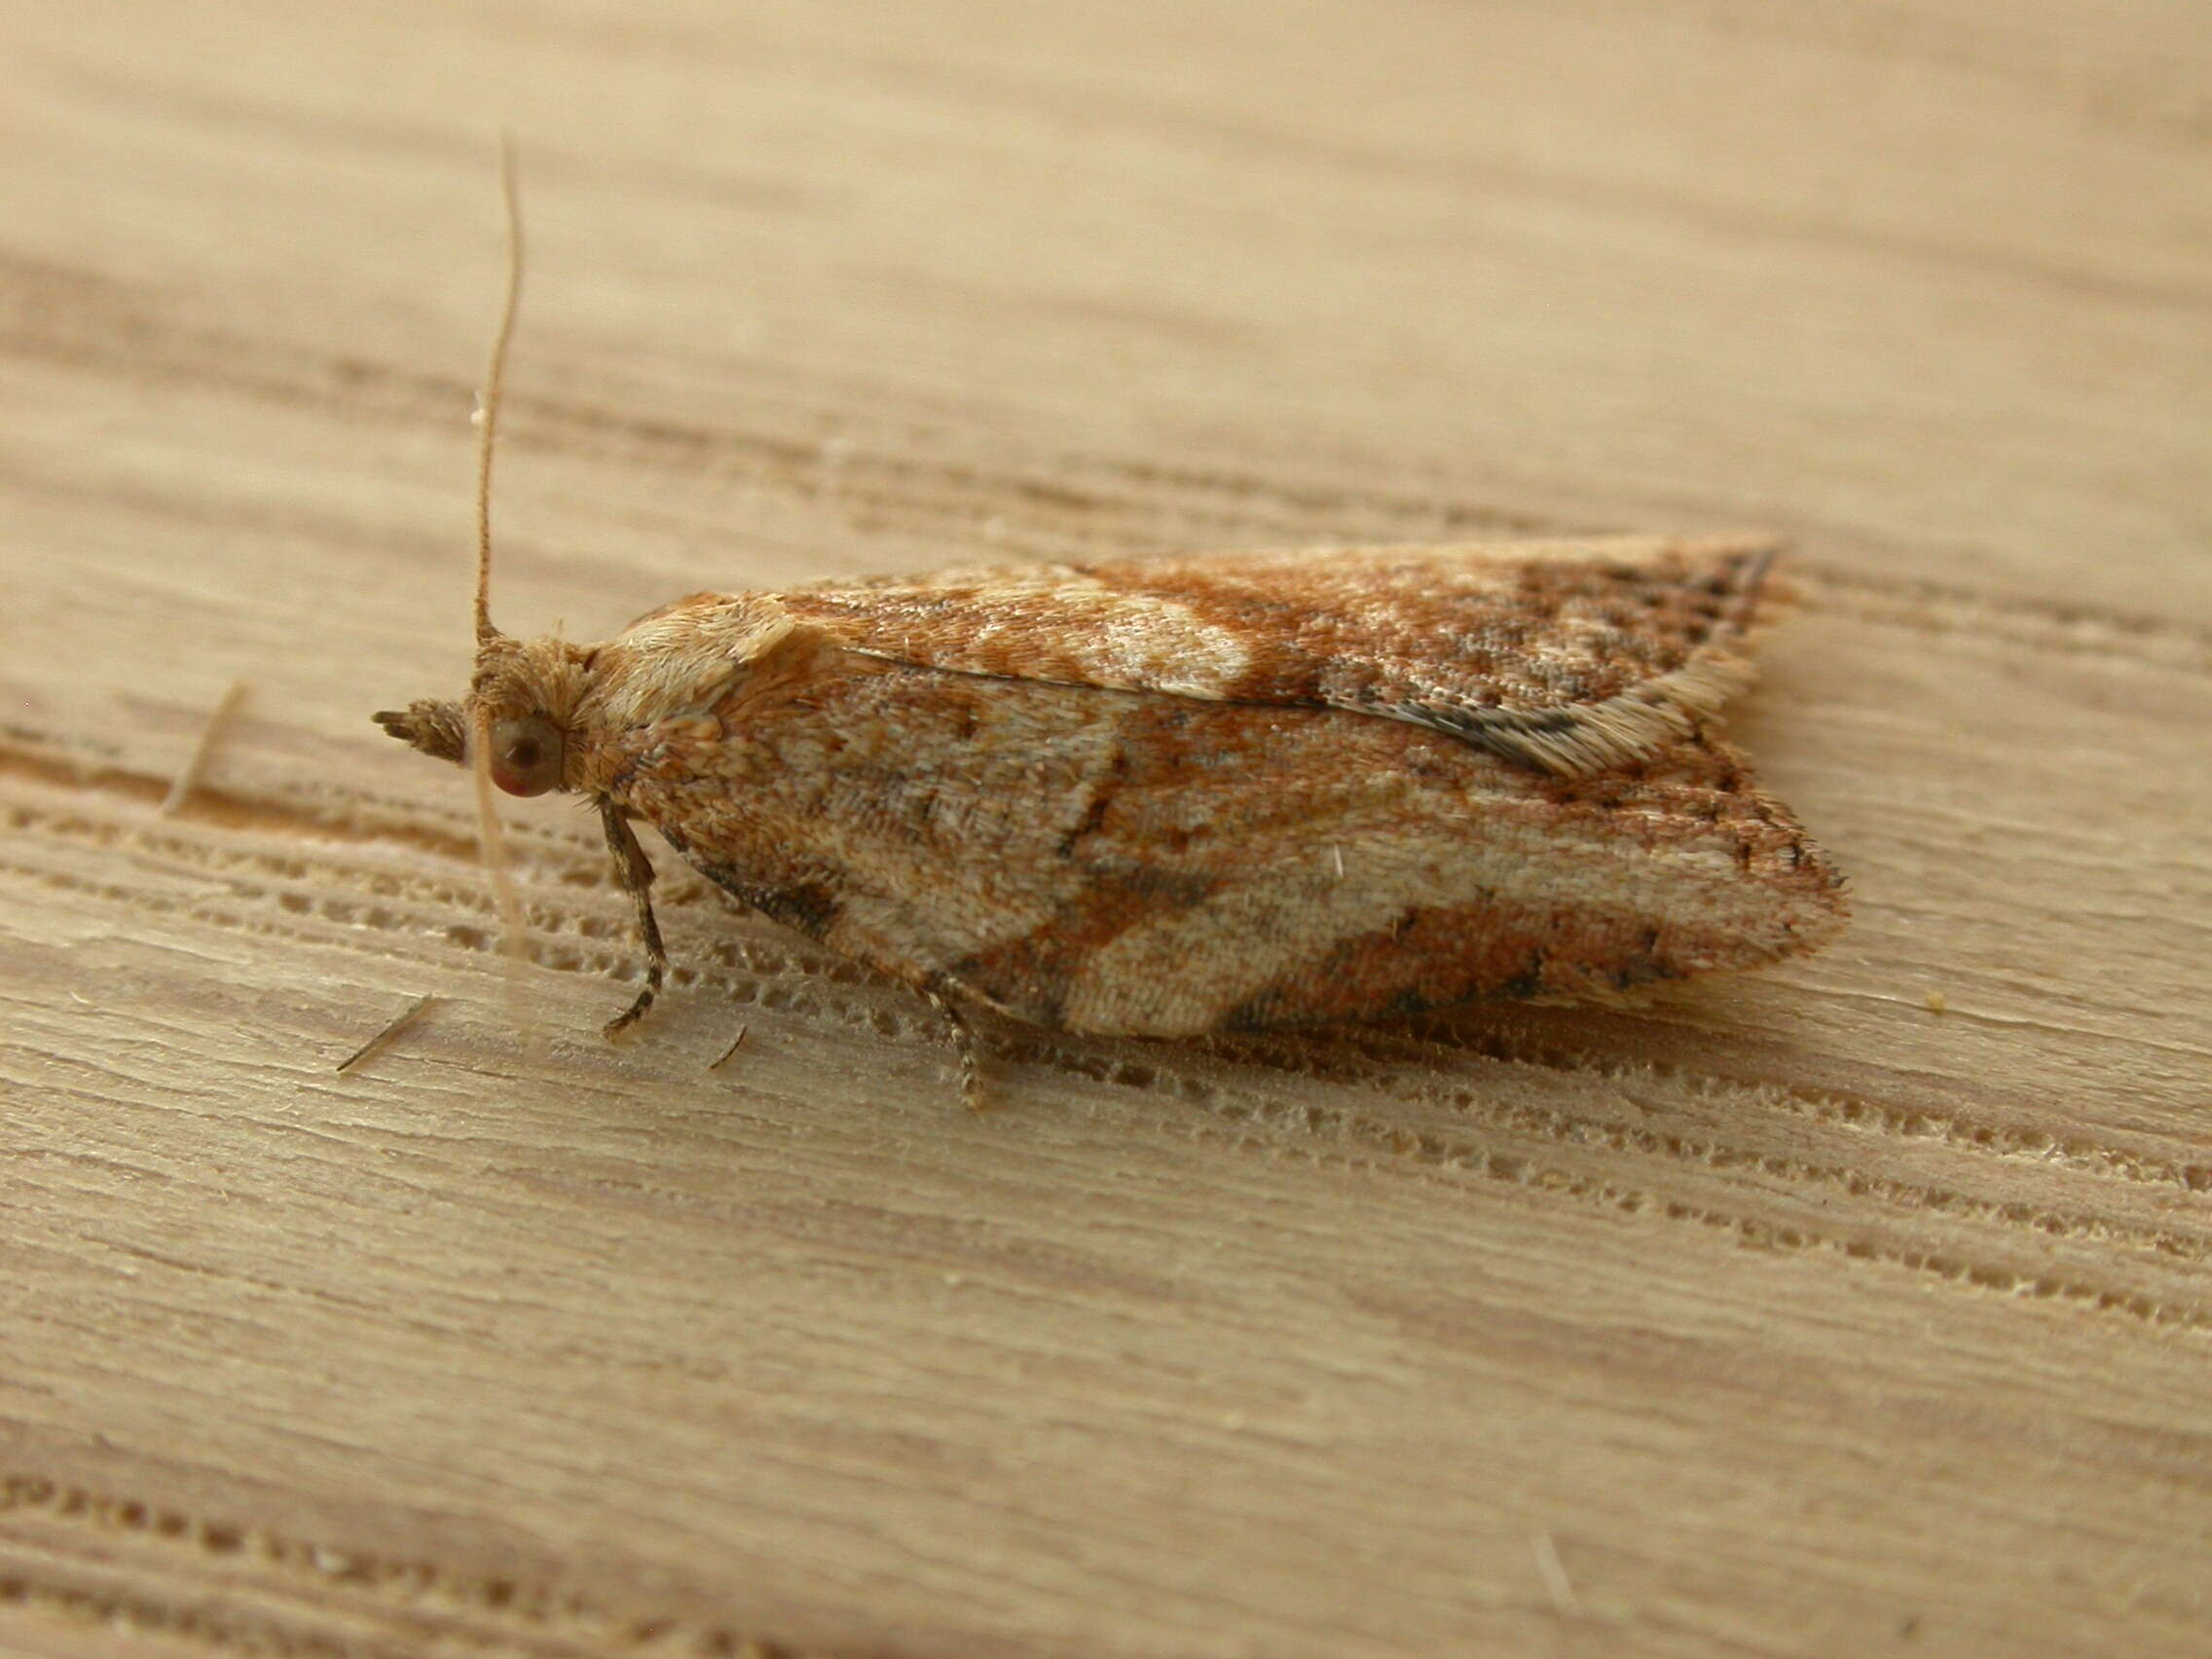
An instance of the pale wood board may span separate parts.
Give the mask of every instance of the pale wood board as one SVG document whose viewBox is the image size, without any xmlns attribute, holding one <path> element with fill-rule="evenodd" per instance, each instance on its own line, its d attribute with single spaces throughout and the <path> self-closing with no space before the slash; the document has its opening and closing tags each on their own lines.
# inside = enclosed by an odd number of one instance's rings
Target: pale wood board
<svg viewBox="0 0 2212 1659">
<path fill-rule="evenodd" d="M 1109 1655 L 2202 1653 L 2212 1649 L 2212 31 L 2188 2 L 1358 4 L 285 5 L 0 11 L 0 570 L 1 1043 L 0 1642 L 23 1653 Z M 499 498 L 502 621 L 591 636 L 682 592 L 1075 552 L 1641 529 L 1784 532 L 1809 594 L 1735 729 L 1855 879 L 1856 927 L 1821 959 L 1615 1014 L 1518 1010 L 1439 1029 L 1168 1048 L 1000 1035 L 994 1115 L 964 1116 L 933 1014 L 667 872 L 663 914 L 685 977 L 636 1042 L 598 1042 L 635 954 L 587 821 L 548 801 L 515 807 L 538 966 L 502 977 L 460 776 L 397 750 L 367 713 L 464 683 L 471 391 L 500 274 L 492 133 L 520 133 L 534 249 Z M 250 687 L 181 813 L 157 808 L 231 682 Z M 352 1073 L 337 1062 L 424 995 L 421 1022 Z"/>
</svg>

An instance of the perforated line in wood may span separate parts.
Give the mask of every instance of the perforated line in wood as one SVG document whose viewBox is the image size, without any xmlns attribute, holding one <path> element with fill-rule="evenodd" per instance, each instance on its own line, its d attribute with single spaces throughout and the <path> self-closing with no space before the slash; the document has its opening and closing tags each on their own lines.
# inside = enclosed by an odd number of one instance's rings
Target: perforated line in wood
<svg viewBox="0 0 2212 1659">
<path fill-rule="evenodd" d="M 0 1470 L 0 1609 L 11 1607 L 149 1637 L 185 1638 L 218 1652 L 313 1656 L 316 1659 L 406 1659 L 431 1646 L 482 1653 L 546 1656 L 633 1651 L 720 1659 L 829 1659 L 828 1655 L 646 1605 L 619 1606 L 571 1587 L 473 1570 L 424 1555 L 401 1558 L 357 1550 L 232 1518 L 203 1515 L 156 1499 L 110 1492 L 20 1468 Z M 163 1567 L 186 1575 L 176 1592 L 163 1594 L 157 1575 Z M 364 1636 L 355 1627 L 368 1619 L 384 1633 Z"/>
<path fill-rule="evenodd" d="M 1348 1037 L 1350 1065 L 1328 1036 L 1248 1048 L 1215 1061 L 1162 1048 L 1134 1062 L 1112 1044 L 993 1033 L 996 1054 L 1163 1097 L 1212 1123 L 1170 1114 L 1155 1125 L 1168 1134 L 1262 1126 L 1313 1161 L 1507 1183 L 1725 1232 L 1766 1247 L 1824 1249 L 1925 1272 L 1961 1287 L 2060 1301 L 2162 1326 L 2212 1327 L 2189 1266 L 2212 1250 L 2201 1234 L 2164 1218 L 2115 1213 L 2123 1200 L 2089 1185 L 2067 1199 L 2029 1201 L 1972 1193 L 1973 1182 L 1998 1179 L 2005 1158 L 1969 1130 L 1938 1143 L 1953 1174 L 1942 1181 L 1868 1176 L 1852 1156 L 1858 1136 L 1919 1139 L 1926 1121 L 1908 1113 L 1812 1120 L 1825 1131 L 1851 1124 L 1828 1161 L 1634 1125 L 1607 1099 L 1650 1070 L 1504 1059 L 1429 1049 L 1430 1065 L 1376 1066 L 1367 1037 Z M 370 955 L 494 950 L 497 925 L 460 869 L 420 877 L 329 858 L 308 845 L 288 855 L 170 821 L 134 822 L 80 801 L 45 815 L 20 799 L 7 809 L 20 850 L 1 866 L 54 889 L 241 934 L 336 946 Z M 691 948 L 675 983 L 716 993 L 725 1004 L 820 1021 L 893 1042 L 938 1044 L 937 1021 L 849 964 L 807 959 L 734 927 Z M 638 971 L 618 903 L 584 911 L 535 889 L 532 959 L 550 970 L 620 979 Z M 1513 1104 L 1485 1089 L 1434 1075 L 1436 1061 L 1542 1068 L 1587 1098 L 1578 1110 Z M 141 881 L 90 876 L 69 845 L 103 845 L 148 863 L 223 876 L 223 897 L 176 897 Z M 1239 1066 L 1356 1088 L 1424 1109 L 1445 1126 L 1237 1085 Z M 1679 1080 L 1727 1101 L 1749 1134 L 1781 1093 L 1703 1077 Z M 2108 1148 L 2067 1172 L 2108 1175 L 2120 1164 Z M 1930 1222 L 1973 1229 L 1972 1243 L 1932 1232 Z M 2202 1187 L 2179 1167 L 2162 1183 L 2168 1191 Z M 1771 1198 L 1734 1179 L 1747 1176 L 1787 1189 Z M 1827 1200 L 1859 1208 L 1838 1220 Z M 2059 1245 L 2081 1258 L 2052 1263 Z M 58 855 L 37 857 L 43 837 Z"/>
<path fill-rule="evenodd" d="M 390 930 L 404 925 L 412 933 L 475 950 L 486 949 L 494 917 L 474 870 L 473 852 L 458 816 L 447 830 L 410 822 L 393 838 L 427 858 L 402 868 L 382 858 L 351 862 L 327 842 L 335 826 L 320 814 L 292 814 L 216 795 L 204 802 L 208 826 L 311 838 L 312 848 L 270 837 L 239 841 L 95 809 L 92 797 L 112 791 L 139 800 L 158 796 L 159 781 L 109 771 L 73 783 L 53 769 L 16 760 L 0 750 L 0 776 L 40 779 L 60 792 L 42 806 L 19 801 L 9 809 L 8 827 L 92 847 L 123 845 L 238 881 L 267 884 L 273 903 L 292 917 L 319 916 L 345 929 Z M 2100 1142 L 2076 1141 L 1829 1091 L 1737 1080 L 1684 1068 L 1638 1064 L 1635 1076 L 1662 1077 L 1829 1124 L 1912 1141 L 1939 1141 L 1967 1153 L 2027 1159 L 2097 1176 L 2194 1192 L 2212 1192 L 2212 1166 L 2178 1163 Z M 545 935 L 538 947 L 544 967 L 622 977 L 629 972 L 630 927 L 597 849 L 584 840 L 533 827 L 516 837 L 532 866 L 532 924 Z M 1366 1085 L 1434 1056 L 1436 1048 L 1379 1029 L 1346 1028 L 1319 1036 L 1269 1039 L 1224 1038 L 1198 1045 L 1231 1061 L 1305 1071 L 1319 1080 Z M 800 943 L 698 940 L 692 953 L 730 951 L 721 966 L 847 985 L 876 985 L 864 969 Z M 1601 1051 L 1577 1051 L 1505 1034 L 1452 1029 L 1444 1039 L 1451 1049 L 1519 1065 L 1620 1078 Z M 674 865 L 665 884 L 672 910 L 719 893 Z M 552 896 L 554 889 L 607 896 L 607 907 L 583 912 Z M 711 973 L 680 967 L 677 983 L 718 984 Z M 137 890 L 110 884 L 86 888 L 129 902 Z M 578 959 L 566 937 L 607 948 Z M 342 840 L 379 846 L 385 835 L 361 830 Z"/>
<path fill-rule="evenodd" d="M 310 837 L 318 842 L 318 876 L 330 874 L 340 854 L 330 843 L 405 848 L 426 855 L 418 871 L 398 872 L 383 860 L 354 871 L 353 881 L 379 898 L 410 897 L 419 906 L 418 929 L 472 950 L 484 948 L 494 917 L 474 867 L 474 846 L 463 816 L 316 785 L 288 787 L 284 797 L 245 800 L 211 792 L 194 803 L 193 817 L 205 825 Z M 1940 1142 L 1972 1152 L 2035 1161 L 2121 1181 L 2212 1194 L 2212 1162 L 2183 1162 L 2090 1138 L 2028 1129 L 1972 1116 L 1761 1079 L 1744 1082 L 1687 1068 L 1646 1063 L 1638 1072 L 1756 1099 L 1760 1107 L 1900 1140 Z M 0 730 L 0 774 L 153 804 L 162 796 L 162 782 L 120 766 L 98 743 L 16 727 Z M 1402 1035 L 1352 1027 L 1320 1039 L 1217 1039 L 1204 1046 L 1229 1058 L 1345 1081 L 1362 1081 L 1355 1062 L 1364 1055 L 1374 1076 L 1419 1060 L 1419 1048 Z M 297 856 L 253 842 L 229 845 L 189 834 L 160 842 L 166 856 L 316 889 L 284 901 L 299 915 L 320 910 L 349 927 L 362 914 L 358 895 L 329 896 Z M 541 886 L 612 894 L 604 859 L 588 837 L 524 820 L 508 830 Z M 853 964 L 794 942 L 788 947 L 699 940 L 688 948 L 732 972 L 774 975 L 788 972 L 842 985 L 874 983 Z M 1447 1035 L 1454 1049 L 1551 1070 L 1612 1072 L 1603 1048 L 1570 1049 L 1533 1036 L 1458 1028 Z M 630 973 L 629 921 L 616 906 L 599 914 L 567 914 L 538 899 L 533 922 L 551 937 L 573 934 L 613 946 L 589 969 L 621 979 Z M 663 875 L 662 893 L 674 915 L 704 899 L 723 906 L 719 891 L 673 863 Z M 109 845 L 127 821 L 60 813 L 47 832 Z M 540 944 L 543 965 L 588 971 L 552 944 Z M 694 963 L 679 966 L 674 984 L 704 983 Z"/>
</svg>

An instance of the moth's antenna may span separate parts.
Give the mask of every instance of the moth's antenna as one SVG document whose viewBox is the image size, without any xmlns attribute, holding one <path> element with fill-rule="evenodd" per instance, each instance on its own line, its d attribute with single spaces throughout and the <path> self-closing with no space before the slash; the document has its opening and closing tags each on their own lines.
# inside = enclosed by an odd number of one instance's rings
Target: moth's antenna
<svg viewBox="0 0 2212 1659">
<path fill-rule="evenodd" d="M 500 175 L 507 233 L 507 276 L 502 309 L 476 412 L 479 432 L 477 503 L 478 568 L 474 616 L 475 636 L 480 646 L 501 636 L 490 620 L 489 598 L 492 547 L 491 517 L 491 487 L 497 429 L 507 353 L 519 308 L 524 263 L 523 230 L 517 177 L 516 145 L 511 131 L 500 131 Z"/>
<path fill-rule="evenodd" d="M 479 429 L 477 510 L 478 567 L 473 625 L 479 649 L 502 637 L 489 617 L 489 600 L 492 543 L 490 513 L 493 461 L 506 358 L 519 306 L 524 258 L 515 143 L 512 133 L 503 129 L 500 134 L 500 175 L 507 233 L 507 276 L 501 313 L 476 413 Z M 472 696 L 468 750 L 475 784 L 480 856 L 490 879 L 500 918 L 500 949 L 507 962 L 508 992 L 519 999 L 517 972 L 528 951 L 527 923 L 511 869 L 491 775 L 491 714 Z"/>
</svg>

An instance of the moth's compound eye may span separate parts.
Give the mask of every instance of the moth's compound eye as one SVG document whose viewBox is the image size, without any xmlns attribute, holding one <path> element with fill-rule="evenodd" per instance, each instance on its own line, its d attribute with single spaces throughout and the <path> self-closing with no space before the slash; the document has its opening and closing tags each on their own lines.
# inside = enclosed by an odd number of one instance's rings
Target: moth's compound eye
<svg viewBox="0 0 2212 1659">
<path fill-rule="evenodd" d="M 558 729 L 543 717 L 534 716 L 522 719 L 496 721 L 490 729 L 492 781 L 502 791 L 522 797 L 539 794 L 559 786 L 562 774 L 563 739 Z"/>
</svg>

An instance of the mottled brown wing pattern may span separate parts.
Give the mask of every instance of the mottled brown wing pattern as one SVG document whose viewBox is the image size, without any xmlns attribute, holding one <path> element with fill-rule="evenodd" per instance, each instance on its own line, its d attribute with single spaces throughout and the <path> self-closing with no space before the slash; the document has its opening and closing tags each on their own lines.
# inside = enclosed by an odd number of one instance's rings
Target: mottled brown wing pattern
<svg viewBox="0 0 2212 1659">
<path fill-rule="evenodd" d="M 1742 638 L 1770 593 L 1765 578 L 1773 547 L 1762 541 L 1620 537 L 1587 541 L 1260 552 L 958 571 L 861 585 L 800 589 L 778 596 L 793 617 L 822 628 L 850 648 L 903 662 L 974 674 L 1230 702 L 1338 708 L 1426 725 L 1516 761 L 1575 775 L 1646 758 L 1687 736 L 1751 678 Z"/>
<path fill-rule="evenodd" d="M 748 903 L 930 995 L 965 1034 L 957 1003 L 970 1000 L 1050 1028 L 1165 1037 L 1399 1014 L 1486 995 L 1603 997 L 1649 980 L 1768 962 L 1818 946 L 1843 919 L 1840 883 L 1785 809 L 1757 793 L 1705 723 L 1751 675 L 1742 645 L 1769 590 L 1764 543 L 1649 539 L 1263 552 L 969 571 L 774 593 L 692 594 L 598 645 L 510 638 L 492 623 L 489 484 L 519 258 L 481 403 L 474 671 L 462 701 L 423 700 L 374 717 L 389 734 L 437 758 L 474 765 L 482 841 L 512 930 L 522 914 L 501 862 L 493 793 L 577 792 L 592 798 L 638 922 L 645 982 L 609 1037 L 650 1008 L 668 966 L 632 817 L 645 818 L 692 864 Z M 973 1043 L 963 1036 L 965 1092 L 977 1097 Z"/>
<path fill-rule="evenodd" d="M 1750 787 L 1733 751 L 1695 735 L 1659 759 L 1581 780 L 1554 778 L 1417 726 L 1314 707 L 1255 705 L 1005 681 L 830 651 L 786 694 L 730 693 L 707 719 L 720 733 L 707 742 L 694 716 L 677 747 L 646 726 L 626 735 L 609 789 L 621 805 L 652 821 L 690 862 L 748 903 L 887 974 L 1052 1028 L 1159 1037 L 1376 1017 L 1493 995 L 1591 996 L 1707 970 L 1754 966 L 1817 946 L 1842 919 L 1839 882 L 1786 810 Z"/>
</svg>

